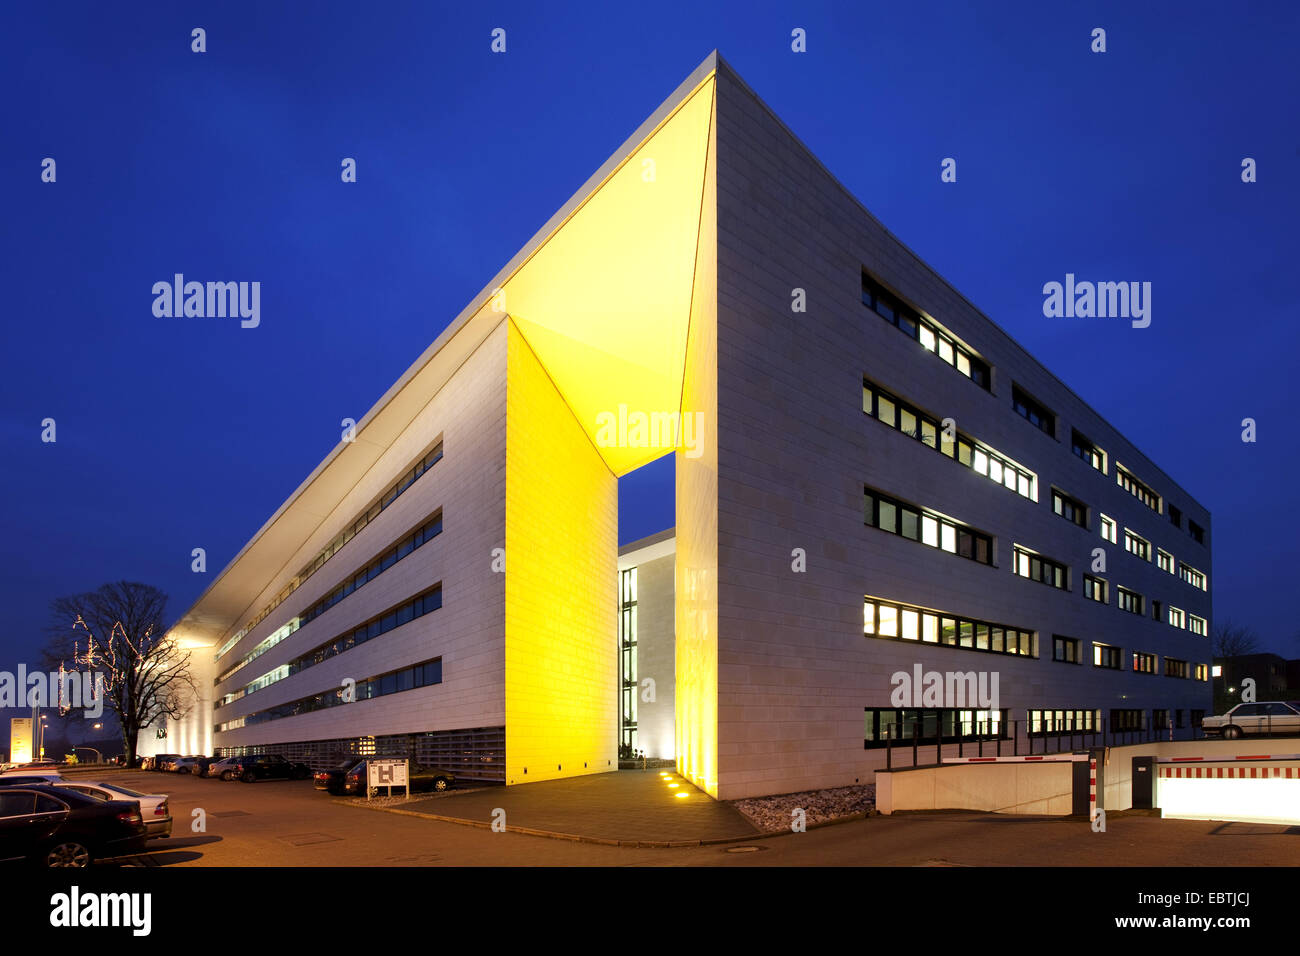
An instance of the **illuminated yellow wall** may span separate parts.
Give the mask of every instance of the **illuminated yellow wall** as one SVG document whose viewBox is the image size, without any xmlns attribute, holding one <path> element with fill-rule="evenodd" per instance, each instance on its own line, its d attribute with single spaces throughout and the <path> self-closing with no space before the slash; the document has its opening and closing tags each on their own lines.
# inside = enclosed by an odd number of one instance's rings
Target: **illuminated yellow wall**
<svg viewBox="0 0 1300 956">
<path fill-rule="evenodd" d="M 517 784 L 617 769 L 617 481 L 512 320 L 509 329 L 507 371 L 505 581 L 505 708 L 507 784 Z M 489 560 L 485 554 L 465 560 Z"/>
<path fill-rule="evenodd" d="M 673 111 L 505 283 L 501 311 L 508 312 L 584 428 L 598 442 L 601 416 L 616 412 L 620 405 L 646 415 L 678 411 L 696 255 L 696 226 L 699 220 L 714 83 L 712 74 Z M 634 440 L 599 446 L 613 473 L 622 475 L 673 450 L 673 443 L 641 444 Z"/>
<path fill-rule="evenodd" d="M 677 764 L 678 772 L 716 799 L 718 792 L 717 703 L 718 671 L 717 609 L 718 531 L 716 160 L 714 153 L 716 123 L 711 110 L 705 179 L 700 219 L 682 395 L 682 413 L 699 415 L 702 454 L 696 459 L 676 453 L 676 714 Z"/>
</svg>

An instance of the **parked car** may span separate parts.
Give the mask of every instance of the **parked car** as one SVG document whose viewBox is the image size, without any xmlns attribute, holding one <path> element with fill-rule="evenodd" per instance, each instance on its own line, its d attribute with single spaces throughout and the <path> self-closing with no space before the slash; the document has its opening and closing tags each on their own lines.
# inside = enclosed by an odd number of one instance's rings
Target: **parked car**
<svg viewBox="0 0 1300 956">
<path fill-rule="evenodd" d="M 26 860 L 49 867 L 87 867 L 95 859 L 133 854 L 144 850 L 148 836 L 139 806 L 133 801 L 102 801 L 62 788 L 47 786 L 0 787 L 0 860 L 13 861 Z"/>
<path fill-rule="evenodd" d="M 146 794 L 113 783 L 101 782 L 89 782 L 78 780 L 65 780 L 53 785 L 60 789 L 72 791 L 102 801 L 135 801 L 139 806 L 150 839 L 171 837 L 173 823 L 170 813 L 167 794 Z"/>
<path fill-rule="evenodd" d="M 306 779 L 312 775 L 310 769 L 306 764 L 291 762 L 279 754 L 259 754 L 237 758 L 223 771 L 222 779 L 239 779 L 246 783 L 269 779 Z"/>
<path fill-rule="evenodd" d="M 1265 701 L 1238 704 L 1223 715 L 1207 717 L 1202 720 L 1202 729 L 1206 736 L 1221 736 L 1225 739 L 1235 739 L 1245 735 L 1300 735 L 1300 702 Z"/>
<path fill-rule="evenodd" d="M 172 772 L 195 774 L 199 772 L 203 766 L 210 758 L 202 756 L 182 756 L 174 759 L 168 762 L 167 769 Z"/>
<path fill-rule="evenodd" d="M 219 759 L 214 758 L 204 771 L 202 776 L 210 778 L 223 778 L 224 771 L 234 762 L 239 758 L 227 757 Z"/>
<path fill-rule="evenodd" d="M 330 768 L 314 773 L 313 778 L 315 789 L 327 791 L 334 794 L 339 794 L 343 793 L 344 778 L 349 770 L 362 759 L 356 755 L 338 756 Z"/>
<path fill-rule="evenodd" d="M 63 777 L 58 772 L 33 773 L 20 770 L 13 772 L 0 773 L 0 786 L 35 785 L 56 784 L 63 781 Z"/>
<path fill-rule="evenodd" d="M 408 763 L 408 777 L 411 792 L 441 792 L 450 788 L 455 782 L 455 774 L 449 771 L 423 767 L 414 763 Z M 341 789 L 335 792 L 341 795 L 365 795 L 368 787 L 368 761 L 374 759 L 406 759 L 402 757 L 376 757 L 361 757 L 343 774 Z"/>
<path fill-rule="evenodd" d="M 142 769 L 161 771 L 165 769 L 168 762 L 181 756 L 177 754 L 158 754 L 150 758 L 146 758 Z"/>
</svg>

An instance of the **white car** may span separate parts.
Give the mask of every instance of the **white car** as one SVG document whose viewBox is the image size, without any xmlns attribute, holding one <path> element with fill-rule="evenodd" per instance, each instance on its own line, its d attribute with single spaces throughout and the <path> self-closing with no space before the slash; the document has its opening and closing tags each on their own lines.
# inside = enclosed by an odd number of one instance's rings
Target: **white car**
<svg viewBox="0 0 1300 956">
<path fill-rule="evenodd" d="M 170 837 L 172 830 L 172 820 L 166 794 L 146 794 L 112 783 L 64 779 L 54 782 L 54 786 L 75 791 L 81 794 L 101 801 L 120 800 L 136 801 L 139 805 L 149 839 Z"/>
<path fill-rule="evenodd" d="M 1235 739 L 1245 735 L 1300 735 L 1300 702 L 1264 701 L 1237 704 L 1224 715 L 1205 717 L 1202 722 L 1202 729 L 1206 736 L 1221 736 L 1225 739 Z"/>
<path fill-rule="evenodd" d="M 40 769 L 25 769 L 19 766 L 18 768 L 0 773 L 0 782 L 7 784 L 36 784 L 57 783 L 63 780 L 61 773 L 56 770 Z"/>
</svg>

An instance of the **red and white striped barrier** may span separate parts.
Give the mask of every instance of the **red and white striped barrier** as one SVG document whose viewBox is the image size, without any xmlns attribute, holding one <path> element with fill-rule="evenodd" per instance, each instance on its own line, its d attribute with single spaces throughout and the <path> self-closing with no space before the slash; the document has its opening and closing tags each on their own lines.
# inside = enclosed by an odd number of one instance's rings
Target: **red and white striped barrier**
<svg viewBox="0 0 1300 956">
<path fill-rule="evenodd" d="M 1224 767 L 1188 766 L 1173 766 L 1163 765 L 1158 768 L 1160 778 L 1207 779 L 1230 779 L 1234 778 L 1253 779 L 1300 779 L 1300 767 L 1286 767 L 1270 766 L 1258 767 L 1230 766 Z"/>
<path fill-rule="evenodd" d="M 948 764 L 973 763 L 1015 763 L 1038 762 L 1071 762 L 1089 759 L 1087 754 L 1054 754 L 1050 755 L 1019 756 L 959 757 L 944 757 L 942 762 Z"/>
<path fill-rule="evenodd" d="M 1245 755 L 1205 756 L 1166 758 L 1157 759 L 1157 763 L 1206 762 L 1206 763 L 1225 762 L 1236 760 L 1241 761 L 1284 760 L 1300 760 L 1300 754 L 1284 754 L 1280 755 Z"/>
</svg>

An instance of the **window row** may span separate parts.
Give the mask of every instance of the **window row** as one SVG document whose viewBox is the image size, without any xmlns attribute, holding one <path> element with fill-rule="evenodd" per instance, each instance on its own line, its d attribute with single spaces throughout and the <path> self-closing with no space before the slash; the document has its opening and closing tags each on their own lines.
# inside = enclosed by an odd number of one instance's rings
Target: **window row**
<svg viewBox="0 0 1300 956">
<path fill-rule="evenodd" d="M 305 625 L 337 604 L 370 581 L 374 579 L 437 535 L 442 531 L 442 512 L 440 508 L 437 513 L 422 526 L 409 534 L 383 554 L 373 560 L 329 593 L 303 611 L 299 616 L 300 625 Z"/>
<path fill-rule="evenodd" d="M 350 630 L 331 642 L 321 645 L 289 662 L 289 673 L 293 674 L 325 661 L 442 607 L 442 587 L 440 583 L 431 589 Z"/>
<path fill-rule="evenodd" d="M 926 744 L 936 744 L 941 734 L 944 741 L 995 739 L 1005 736 L 1009 727 L 1006 710 L 959 709 L 954 708 L 914 709 L 865 708 L 864 748 L 884 747 L 891 742 Z"/>
<path fill-rule="evenodd" d="M 1145 599 L 1143 595 L 1120 586 L 1117 590 L 1117 606 L 1122 610 L 1139 615 L 1145 615 Z"/>
<path fill-rule="evenodd" d="M 1051 437 L 1055 437 L 1055 415 L 1013 383 L 1012 394 L 1012 402 L 1014 410 L 1041 431 Z"/>
<path fill-rule="evenodd" d="M 1013 572 L 1020 576 L 1063 590 L 1070 590 L 1068 567 L 1019 546 L 1013 546 Z"/>
<path fill-rule="evenodd" d="M 1201 572 L 1183 563 L 1179 567 L 1179 576 L 1185 582 L 1203 591 L 1207 591 L 1207 581 L 1205 575 Z"/>
<path fill-rule="evenodd" d="M 1036 635 L 1029 630 L 942 614 L 911 606 L 882 601 L 869 597 L 864 601 L 864 634 L 873 637 L 918 641 L 995 653 L 1037 658 L 1038 654 Z"/>
<path fill-rule="evenodd" d="M 1161 500 L 1159 495 L 1152 489 L 1142 482 L 1121 466 L 1117 465 L 1116 470 L 1117 484 L 1123 488 L 1156 513 L 1161 513 Z"/>
<path fill-rule="evenodd" d="M 1151 543 L 1129 529 L 1125 527 L 1124 536 L 1124 542 L 1125 550 L 1145 561 L 1150 561 Z"/>
<path fill-rule="evenodd" d="M 302 569 L 278 595 L 238 632 L 225 642 L 214 659 L 219 660 L 240 640 L 286 599 L 353 537 L 436 463 L 443 457 L 443 444 L 440 439 L 431 450 L 427 452 L 405 473 L 398 479 L 363 513 L 321 551 L 314 560 Z"/>
<path fill-rule="evenodd" d="M 864 497 L 864 520 L 867 525 L 988 565 L 993 565 L 993 540 L 991 536 L 923 509 L 898 501 L 866 487 Z"/>
<path fill-rule="evenodd" d="M 950 427 L 946 428 L 934 418 L 922 413 L 864 378 L 863 387 L 863 412 L 885 424 L 896 429 L 1010 490 L 1032 500 L 1037 500 L 1036 475 L 1013 464 L 998 453 Z"/>
<path fill-rule="evenodd" d="M 1088 525 L 1088 507 L 1081 502 L 1053 488 L 1052 493 L 1052 504 L 1054 513 L 1070 521 L 1080 527 L 1086 529 Z"/>
<path fill-rule="evenodd" d="M 1033 736 L 1079 733 L 1093 733 L 1100 730 L 1101 720 L 1101 710 L 1078 709 L 1074 710 L 1050 710 L 1032 709 L 1027 711 L 1028 735 Z"/>
<path fill-rule="evenodd" d="M 988 365 L 950 337 L 943 329 L 925 319 L 878 283 L 864 270 L 862 276 L 862 302 L 916 342 L 986 390 L 991 390 L 991 377 Z"/>
<path fill-rule="evenodd" d="M 1105 475 L 1107 470 L 1107 460 L 1105 452 L 1076 430 L 1072 430 L 1072 452 L 1090 466 Z"/>
<path fill-rule="evenodd" d="M 441 584 L 437 587 L 349 631 L 335 640 L 319 647 L 261 676 L 247 685 L 223 696 L 214 702 L 214 709 L 218 709 L 315 664 L 319 663 L 424 614 L 441 607 Z"/>
<path fill-rule="evenodd" d="M 329 690 L 247 715 L 216 726 L 217 733 L 272 720 L 295 716 L 341 705 L 442 683 L 442 658 L 435 659 L 356 682 L 352 696 L 343 688 Z"/>
<path fill-rule="evenodd" d="M 301 627 L 355 590 L 360 584 L 355 583 L 364 575 L 370 575 L 360 582 L 365 583 L 441 531 L 442 516 L 440 509 L 436 516 L 420 529 L 408 536 L 393 549 L 329 595 L 267 636 L 239 660 L 215 678 L 214 685 L 218 685 L 295 633 Z M 231 699 L 237 699 L 242 693 L 226 696 Z M 379 569 L 370 573 L 377 564 Z"/>
</svg>

